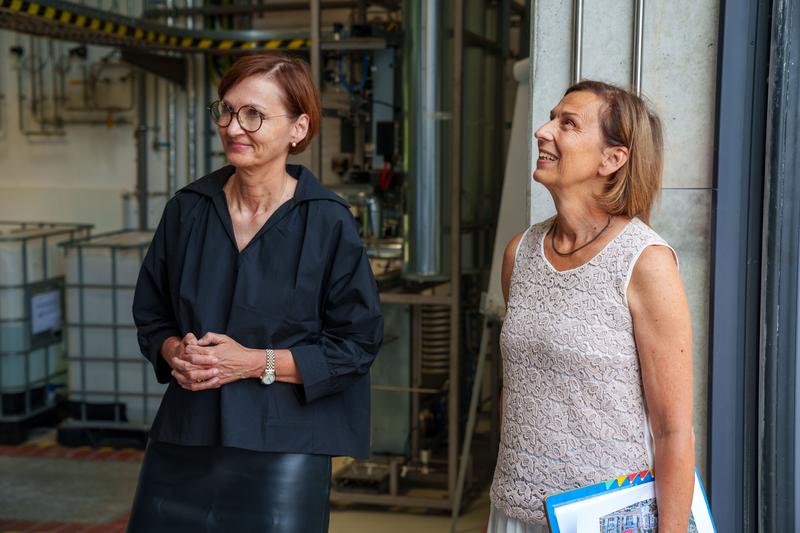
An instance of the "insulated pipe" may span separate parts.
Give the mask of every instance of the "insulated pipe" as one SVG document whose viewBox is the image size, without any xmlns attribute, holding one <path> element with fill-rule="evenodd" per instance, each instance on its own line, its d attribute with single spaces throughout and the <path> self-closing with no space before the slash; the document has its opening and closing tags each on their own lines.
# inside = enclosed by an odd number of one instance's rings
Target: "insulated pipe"
<svg viewBox="0 0 800 533">
<path fill-rule="evenodd" d="M 572 84 L 579 82 L 581 78 L 582 66 L 583 30 L 583 0 L 574 0 L 573 5 L 573 36 L 572 59 Z"/>
<path fill-rule="evenodd" d="M 442 263 L 441 259 L 442 211 L 441 207 L 440 136 L 438 105 L 438 94 L 441 65 L 439 61 L 439 43 L 441 38 L 439 13 L 440 9 L 440 0 L 430 0 L 424 3 L 414 22 L 419 24 L 419 46 L 414 51 L 420 70 L 415 87 L 418 95 L 414 136 L 416 140 L 416 156 L 413 161 L 415 206 L 414 217 L 413 266 L 414 273 L 423 276 L 441 276 Z M 452 201 L 457 204 L 457 196 Z"/>
<path fill-rule="evenodd" d="M 645 0 L 634 0 L 634 31 L 633 54 L 632 77 L 631 86 L 636 95 L 641 95 L 642 76 L 643 38 L 644 16 Z"/>
</svg>

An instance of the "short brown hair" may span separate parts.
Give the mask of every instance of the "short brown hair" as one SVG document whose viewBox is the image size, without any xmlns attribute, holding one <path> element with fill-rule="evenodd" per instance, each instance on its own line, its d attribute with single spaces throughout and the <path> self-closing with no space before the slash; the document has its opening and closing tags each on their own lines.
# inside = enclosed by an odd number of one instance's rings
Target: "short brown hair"
<svg viewBox="0 0 800 533">
<path fill-rule="evenodd" d="M 225 74 L 218 85 L 218 95 L 220 99 L 236 84 L 246 78 L 257 75 L 265 75 L 275 82 L 282 91 L 284 103 L 289 114 L 295 118 L 305 113 L 310 119 L 307 136 L 294 147 L 290 147 L 289 154 L 302 153 L 319 130 L 321 118 L 321 107 L 319 93 L 313 82 L 308 64 L 300 58 L 277 52 L 271 52 L 245 56 L 237 60 Z"/>
<path fill-rule="evenodd" d="M 626 146 L 629 151 L 627 162 L 610 177 L 607 183 L 605 192 L 600 199 L 612 215 L 638 216 L 649 223 L 650 211 L 660 192 L 663 168 L 663 137 L 660 119 L 644 99 L 622 88 L 603 82 L 591 80 L 584 80 L 566 89 L 565 96 L 571 92 L 585 91 L 593 93 L 603 99 L 604 105 L 600 112 L 600 123 L 605 141 L 609 146 Z"/>
</svg>

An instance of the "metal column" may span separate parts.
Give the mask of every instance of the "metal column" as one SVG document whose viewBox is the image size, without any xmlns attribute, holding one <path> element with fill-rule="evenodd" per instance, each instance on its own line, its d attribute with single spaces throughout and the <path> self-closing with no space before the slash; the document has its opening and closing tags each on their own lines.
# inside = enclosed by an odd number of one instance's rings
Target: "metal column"
<svg viewBox="0 0 800 533">
<path fill-rule="evenodd" d="M 452 74 L 453 90 L 452 129 L 452 168 L 450 198 L 451 203 L 450 240 L 451 329 L 448 416 L 448 496 L 452 505 L 457 482 L 459 441 L 460 345 L 460 283 L 461 245 L 460 218 L 462 151 L 462 92 L 464 44 L 464 0 L 454 0 L 453 19 L 453 69 Z"/>
<path fill-rule="evenodd" d="M 718 531 L 755 532 L 757 527 L 756 472 L 758 401 L 758 376 L 761 240 L 766 101 L 769 49 L 769 0 L 749 3 L 724 2 L 720 16 L 720 40 L 717 77 L 716 146 L 714 162 L 713 218 L 711 279 L 708 443 L 709 451 L 707 488 Z"/>
<path fill-rule="evenodd" d="M 762 294 L 761 366 L 763 373 L 760 386 L 762 404 L 760 421 L 759 486 L 759 531 L 798 531 L 798 496 L 800 489 L 796 484 L 798 453 L 796 445 L 800 428 L 797 408 L 798 357 L 800 350 L 800 279 L 800 166 L 800 155 L 797 150 L 800 141 L 800 74 L 797 67 L 800 57 L 800 7 L 795 0 L 777 0 L 773 2 L 767 127 L 764 216 L 762 271 L 763 275 Z"/>
</svg>

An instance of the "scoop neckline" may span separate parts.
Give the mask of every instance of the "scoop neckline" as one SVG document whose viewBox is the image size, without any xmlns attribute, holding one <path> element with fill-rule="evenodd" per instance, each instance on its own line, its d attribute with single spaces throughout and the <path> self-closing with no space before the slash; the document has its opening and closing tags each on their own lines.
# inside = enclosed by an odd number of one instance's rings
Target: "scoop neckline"
<svg viewBox="0 0 800 533">
<path fill-rule="evenodd" d="M 580 270 L 584 268 L 593 262 L 599 257 L 622 235 L 627 231 L 636 218 L 631 218 L 619 232 L 594 255 L 584 263 L 572 268 L 564 270 L 557 270 L 546 256 L 544 248 L 544 241 L 552 226 L 555 217 L 551 217 L 545 226 L 545 230 L 542 234 L 539 240 L 539 252 L 543 260 L 549 269 L 558 274 L 566 274 Z"/>
</svg>

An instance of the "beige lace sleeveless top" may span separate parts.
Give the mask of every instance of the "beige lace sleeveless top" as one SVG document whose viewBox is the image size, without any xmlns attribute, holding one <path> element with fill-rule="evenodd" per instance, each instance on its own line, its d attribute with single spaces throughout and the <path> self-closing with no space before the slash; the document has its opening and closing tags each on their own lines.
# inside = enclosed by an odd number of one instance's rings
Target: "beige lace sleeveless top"
<svg viewBox="0 0 800 533">
<path fill-rule="evenodd" d="M 626 293 L 633 267 L 641 253 L 650 245 L 668 245 L 648 225 L 635 218 L 601 251 L 583 266 L 559 273 L 544 256 L 543 241 L 553 219 L 531 226 L 521 240 L 511 280 L 508 307 L 500 338 L 503 361 L 504 395 L 501 441 L 490 496 L 492 503 L 511 517 L 530 523 L 545 524 L 543 499 L 548 495 L 600 482 L 626 473 L 648 469 L 652 464 L 651 440 L 643 394 L 640 369 Z"/>
</svg>

